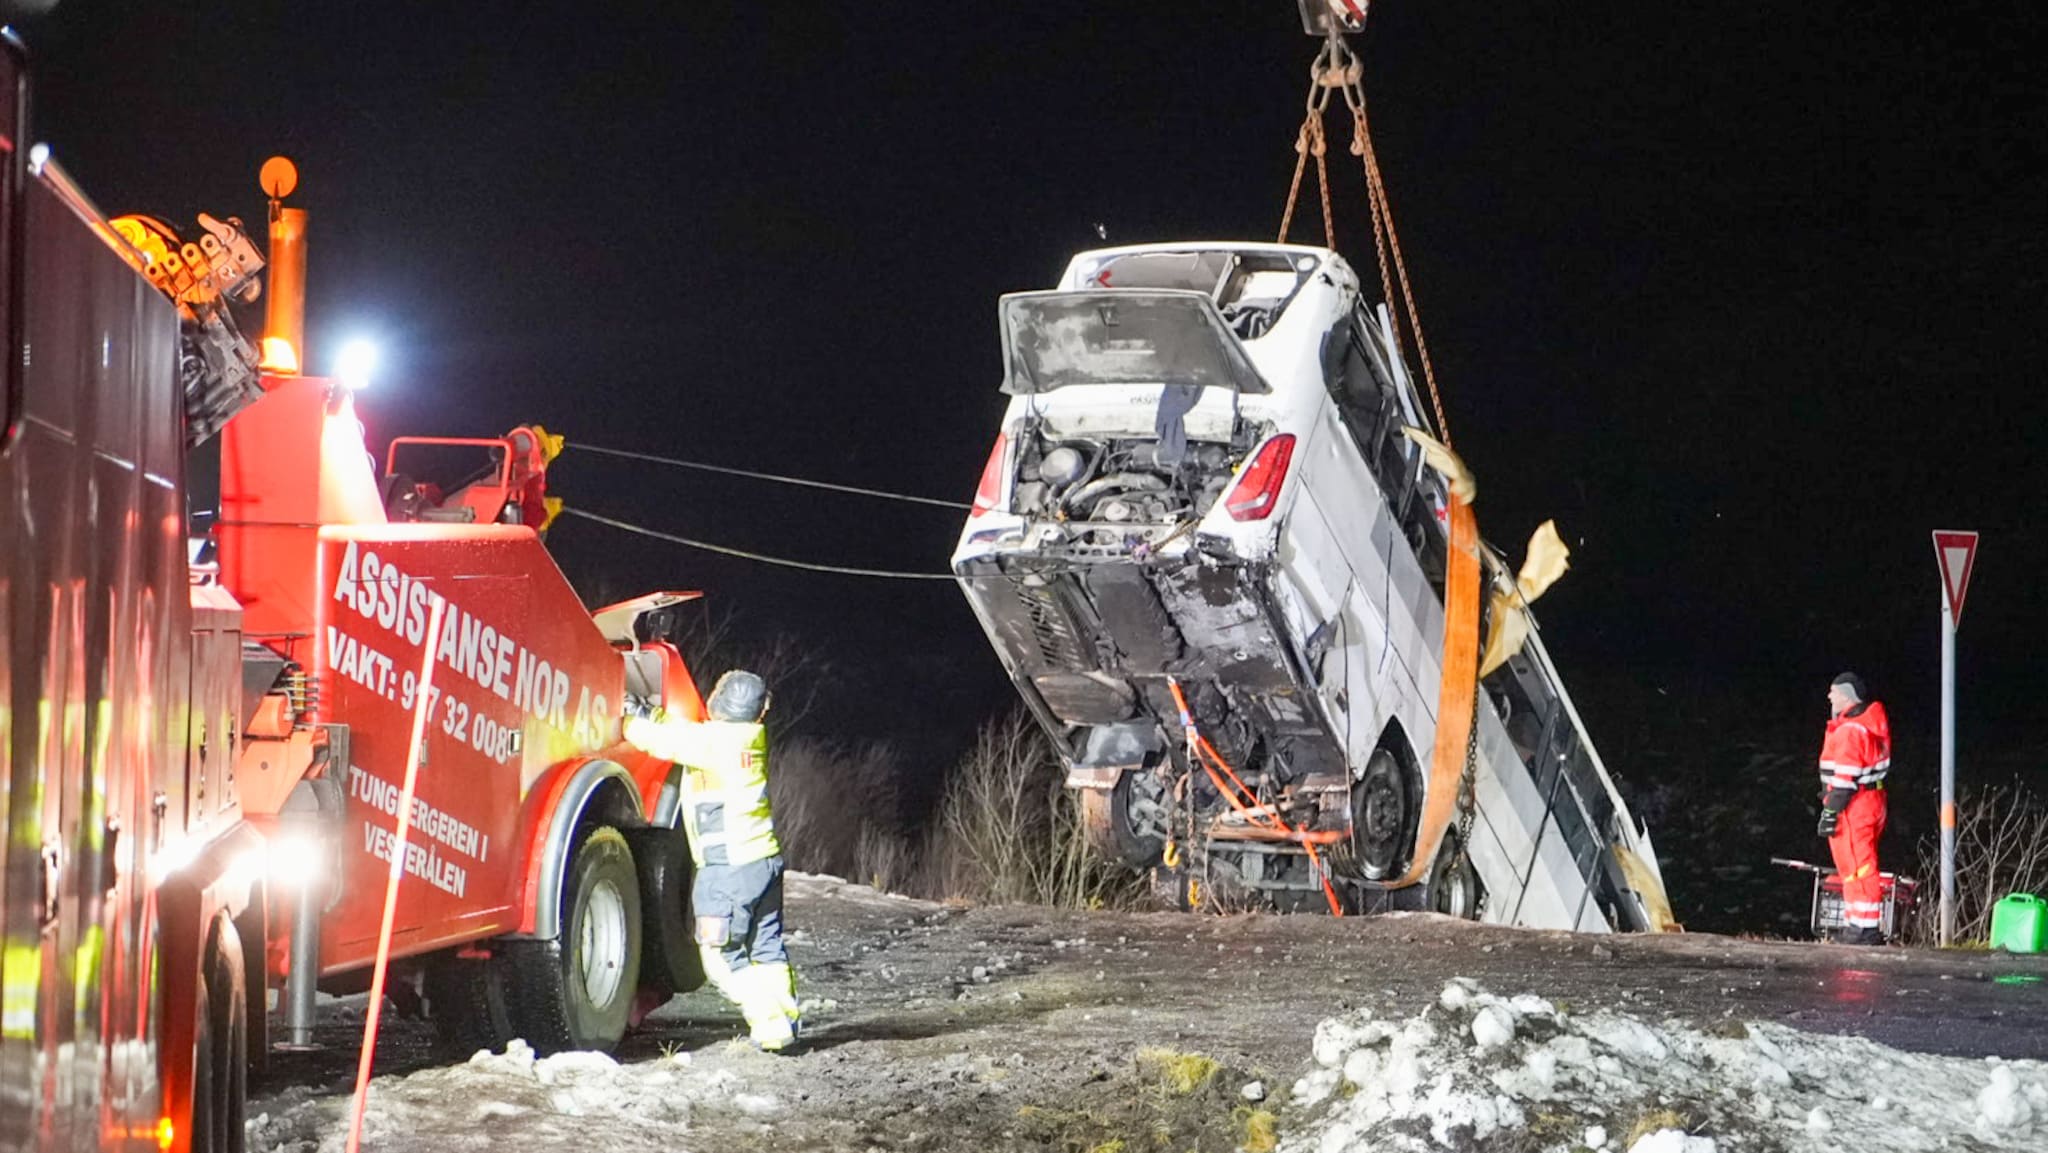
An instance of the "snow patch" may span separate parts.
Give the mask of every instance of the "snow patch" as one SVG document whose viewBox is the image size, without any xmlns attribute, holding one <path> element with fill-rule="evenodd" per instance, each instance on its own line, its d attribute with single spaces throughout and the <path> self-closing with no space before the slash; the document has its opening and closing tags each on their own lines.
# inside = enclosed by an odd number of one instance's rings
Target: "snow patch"
<svg viewBox="0 0 2048 1153">
<path fill-rule="evenodd" d="M 1654 1023 L 1615 1012 L 1565 1013 L 1540 997 L 1499 997 L 1467 979 L 1447 983 L 1434 1006 L 1406 1019 L 1380 1018 L 1368 1006 L 1319 1023 L 1311 1045 L 1313 1065 L 1294 1085 L 1282 1153 L 1426 1153 L 1494 1146 L 1562 1153 L 1582 1149 L 1627 1153 L 1837 1153 L 1923 1153 L 1960 1148 L 2036 1153 L 2048 1146 L 2048 1065 L 2033 1061 L 1990 1061 L 1906 1053 L 1861 1038 L 1810 1034 L 1767 1023 L 1748 1023 L 1714 1036 L 1675 1022 Z"/>
<path fill-rule="evenodd" d="M 510 1145 L 533 1148 L 656 1149 L 672 1147 L 677 1136 L 688 1132 L 694 1115 L 706 1109 L 758 1119 L 783 1112 L 785 1104 L 775 1096 L 747 1091 L 745 1080 L 729 1070 L 695 1071 L 687 1051 L 624 1065 L 601 1052 L 568 1052 L 539 1059 L 524 1042 L 514 1041 L 502 1052 L 480 1051 L 462 1064 L 373 1080 L 364 1123 L 364 1149 L 486 1150 Z M 339 1153 L 345 1144 L 350 1097 L 304 1095 L 248 1123 L 249 1148 L 274 1153 Z"/>
</svg>

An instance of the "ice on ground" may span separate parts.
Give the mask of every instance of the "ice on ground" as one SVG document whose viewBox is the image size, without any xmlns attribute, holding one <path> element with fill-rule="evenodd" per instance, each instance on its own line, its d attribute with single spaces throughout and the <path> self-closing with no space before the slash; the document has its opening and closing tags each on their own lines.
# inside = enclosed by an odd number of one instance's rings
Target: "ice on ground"
<svg viewBox="0 0 2048 1153">
<path fill-rule="evenodd" d="M 1653 1023 L 1615 1012 L 1568 1013 L 1535 996 L 1501 997 L 1461 978 L 1446 986 L 1434 1007 L 1412 1017 L 1388 1020 L 1365 1008 L 1320 1022 L 1311 1045 L 1314 1065 L 1294 1086 L 1281 1153 L 1416 1153 L 1498 1147 L 1564 1153 L 1580 1148 L 1623 1153 L 1837 1153 L 1918 1153 L 1961 1148 L 2035 1153 L 2048 1147 L 2048 1066 L 2040 1062 L 1944 1057 L 1902 1052 L 1862 1038 L 1811 1034 L 1768 1023 L 1749 1023 L 1715 1036 L 1674 1022 Z"/>
<path fill-rule="evenodd" d="M 539 1059 L 523 1041 L 514 1041 L 502 1052 L 480 1051 L 464 1064 L 375 1079 L 368 1098 L 364 1127 L 364 1149 L 483 1150 L 506 1144 L 539 1147 L 568 1146 L 597 1149 L 671 1150 L 700 1110 L 715 1110 L 755 1117 L 774 1115 L 784 1107 L 776 1097 L 743 1091 L 744 1081 L 729 1070 L 695 1072 L 686 1052 L 625 1065 L 599 1052 L 570 1052 Z M 349 1097 L 306 1097 L 249 1122 L 249 1148 L 277 1153 L 338 1153 L 345 1145 L 350 1103 Z"/>
<path fill-rule="evenodd" d="M 911 913 L 935 911 L 944 907 L 935 903 L 879 890 L 867 885 L 830 875 L 790 870 L 784 874 L 787 897 L 803 901 L 834 901 L 877 909 Z"/>
<path fill-rule="evenodd" d="M 1681 1129 L 1662 1129 L 1645 1135 L 1632 1144 L 1626 1153 L 1717 1153 L 1718 1146 L 1716 1140 L 1710 1137 L 1694 1136 Z"/>
</svg>

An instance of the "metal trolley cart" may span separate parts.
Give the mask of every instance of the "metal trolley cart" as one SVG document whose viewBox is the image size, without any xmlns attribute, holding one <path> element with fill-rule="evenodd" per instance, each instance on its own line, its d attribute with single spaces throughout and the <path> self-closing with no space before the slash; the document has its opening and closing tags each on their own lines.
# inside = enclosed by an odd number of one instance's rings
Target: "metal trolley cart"
<svg viewBox="0 0 2048 1153">
<path fill-rule="evenodd" d="M 1836 868 L 1791 859 L 1771 858 L 1774 864 L 1813 874 L 1813 890 L 1810 914 L 1810 926 L 1815 938 L 1824 940 L 1849 928 L 1844 916 L 1841 881 Z M 1883 909 L 1881 915 L 1880 930 L 1887 940 L 1896 940 L 1900 928 L 1911 915 L 1917 900 L 1919 882 L 1912 878 L 1881 871 Z"/>
</svg>

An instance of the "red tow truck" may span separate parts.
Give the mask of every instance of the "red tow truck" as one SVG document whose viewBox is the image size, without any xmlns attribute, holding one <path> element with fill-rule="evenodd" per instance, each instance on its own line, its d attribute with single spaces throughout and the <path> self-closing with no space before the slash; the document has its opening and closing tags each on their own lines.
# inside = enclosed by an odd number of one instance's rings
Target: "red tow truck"
<svg viewBox="0 0 2048 1153">
<path fill-rule="evenodd" d="M 614 1045 L 639 994 L 685 991 L 703 980 L 687 930 L 689 863 L 671 769 L 619 743 L 620 700 L 630 690 L 692 715 L 703 707 L 688 669 L 672 646 L 636 640 L 637 620 L 695 594 L 657 593 L 588 613 L 544 545 L 547 466 L 561 442 L 534 426 L 485 440 L 394 439 L 379 470 L 345 382 L 300 374 L 304 215 L 279 203 L 296 174 L 269 165 L 271 283 L 263 342 L 244 340 L 234 322 L 266 261 L 235 223 L 202 216 L 196 243 L 151 218 L 106 218 L 28 134 L 24 57 L 10 36 L 0 48 L 0 375 L 6 419 L 0 462 L 0 1150 L 241 1150 L 247 1073 L 275 1048 L 312 1045 L 315 994 L 368 988 L 393 857 L 399 861 L 389 981 L 414 991 L 451 1043 L 491 1047 L 520 1036 L 541 1051 Z M 190 454 L 218 432 L 219 508 L 198 508 Z M 467 452 L 483 467 L 434 484 L 438 462 Z M 417 770 L 406 843 L 396 836 L 407 769 Z"/>
</svg>

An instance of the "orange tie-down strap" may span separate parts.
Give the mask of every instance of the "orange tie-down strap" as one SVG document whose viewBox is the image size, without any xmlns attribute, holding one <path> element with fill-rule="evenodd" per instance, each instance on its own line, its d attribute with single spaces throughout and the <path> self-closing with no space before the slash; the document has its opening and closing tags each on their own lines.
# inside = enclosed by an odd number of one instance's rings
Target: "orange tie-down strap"
<svg viewBox="0 0 2048 1153">
<path fill-rule="evenodd" d="M 1431 764 L 1413 859 L 1407 872 L 1389 887 L 1404 887 L 1418 882 L 1430 869 L 1457 812 L 1463 774 L 1474 732 L 1478 664 L 1480 653 L 1480 560 L 1475 516 L 1470 502 L 1453 494 L 1449 501 L 1449 547 L 1446 567 L 1440 689 Z"/>
</svg>

